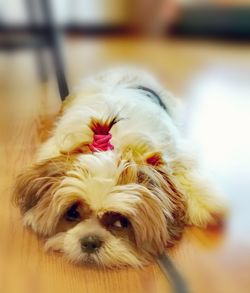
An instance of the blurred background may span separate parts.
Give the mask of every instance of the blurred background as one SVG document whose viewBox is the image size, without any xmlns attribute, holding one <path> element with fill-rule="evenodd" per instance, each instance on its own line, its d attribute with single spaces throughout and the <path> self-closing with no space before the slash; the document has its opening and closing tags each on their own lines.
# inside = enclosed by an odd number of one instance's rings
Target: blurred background
<svg viewBox="0 0 250 293">
<path fill-rule="evenodd" d="M 33 292 L 34 288 L 41 292 L 73 292 L 125 292 L 171 292 L 169 285 L 155 265 L 149 267 L 143 272 L 128 270 L 124 272 L 100 272 L 67 264 L 59 258 L 44 253 L 40 243 L 34 235 L 22 228 L 18 212 L 10 206 L 11 186 L 15 175 L 30 162 L 38 146 L 46 137 L 61 106 L 61 102 L 82 78 L 102 68 L 123 64 L 131 64 L 151 71 L 185 104 L 181 121 L 183 135 L 189 139 L 202 165 L 207 171 L 230 206 L 230 215 L 224 230 L 216 235 L 209 231 L 190 230 L 171 255 L 190 285 L 193 292 L 250 292 L 250 210 L 250 134 L 250 0 L 50 0 L 0 0 L 0 176 L 0 224 L 0 292 Z"/>
</svg>

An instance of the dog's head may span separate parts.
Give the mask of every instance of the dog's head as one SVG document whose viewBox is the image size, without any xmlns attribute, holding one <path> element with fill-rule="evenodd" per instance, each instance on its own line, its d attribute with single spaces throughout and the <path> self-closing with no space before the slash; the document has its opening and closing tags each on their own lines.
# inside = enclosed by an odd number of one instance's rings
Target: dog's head
<svg viewBox="0 0 250 293">
<path fill-rule="evenodd" d="M 61 251 L 73 262 L 96 264 L 110 267 L 115 266 L 120 267 L 125 265 L 140 266 L 147 263 L 164 250 L 168 244 L 172 244 L 181 234 L 185 221 L 185 202 L 183 196 L 176 186 L 159 154 L 153 154 L 137 163 L 132 157 L 124 156 L 111 151 L 88 154 L 62 155 L 36 164 L 20 175 L 16 183 L 14 195 L 14 201 L 19 206 L 24 217 L 25 224 L 29 226 L 37 233 L 46 237 L 46 248 Z"/>
</svg>

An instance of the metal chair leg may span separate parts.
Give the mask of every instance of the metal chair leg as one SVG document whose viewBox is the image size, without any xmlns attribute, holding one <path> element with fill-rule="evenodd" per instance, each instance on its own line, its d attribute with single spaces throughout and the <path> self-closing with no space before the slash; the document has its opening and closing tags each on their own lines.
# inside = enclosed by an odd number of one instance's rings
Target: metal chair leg
<svg viewBox="0 0 250 293">
<path fill-rule="evenodd" d="M 35 49 L 35 56 L 37 64 L 38 70 L 39 79 L 43 82 L 47 82 L 48 80 L 48 72 L 46 64 L 46 60 L 45 56 L 44 47 L 40 47 L 38 45 Z M 36 26 L 37 18 L 37 12 L 36 8 L 37 1 L 33 0 L 26 0 L 26 3 L 27 11 L 31 27 L 33 27 L 35 24 Z"/>
<path fill-rule="evenodd" d="M 43 15 L 44 21 L 46 25 L 47 29 L 47 35 L 48 45 L 51 51 L 52 58 L 58 85 L 61 98 L 62 101 L 68 96 L 69 92 L 67 83 L 64 71 L 63 61 L 61 51 L 60 49 L 58 37 L 55 25 L 54 26 L 51 10 L 51 8 L 48 0 L 41 0 L 43 1 L 39 1 L 41 6 L 41 10 Z"/>
</svg>

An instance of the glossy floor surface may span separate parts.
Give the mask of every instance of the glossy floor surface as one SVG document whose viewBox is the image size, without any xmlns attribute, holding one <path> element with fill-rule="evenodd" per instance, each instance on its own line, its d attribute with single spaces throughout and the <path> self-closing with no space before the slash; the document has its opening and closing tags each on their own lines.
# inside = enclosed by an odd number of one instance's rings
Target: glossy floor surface
<svg viewBox="0 0 250 293">
<path fill-rule="evenodd" d="M 250 45 L 218 44 L 207 42 L 118 39 L 111 39 L 80 39 L 68 40 L 65 47 L 65 56 L 68 78 L 70 85 L 76 84 L 80 78 L 103 66 L 125 63 L 138 64 L 155 72 L 171 90 L 185 102 L 182 131 L 184 135 L 192 139 L 194 151 L 211 174 L 221 192 L 228 200 L 231 210 L 227 226 L 224 232 L 212 231 L 203 231 L 193 228 L 188 228 L 180 244 L 169 252 L 173 261 L 186 280 L 191 292 L 204 293 L 243 293 L 250 292 L 250 162 Z M 45 293 L 84 292 L 88 293 L 111 292 L 160 293 L 171 292 L 171 286 L 155 263 L 142 270 L 127 269 L 121 270 L 102 270 L 77 266 L 66 263 L 60 255 L 44 252 L 42 242 L 30 231 L 23 229 L 19 213 L 10 203 L 11 189 L 14 176 L 30 163 L 39 144 L 43 139 L 61 105 L 53 77 L 49 79 L 49 84 L 40 84 L 37 78 L 34 56 L 28 52 L 11 54 L 0 54 L 0 193 L 1 200 L 0 209 L 0 292 L 9 293 Z"/>
</svg>

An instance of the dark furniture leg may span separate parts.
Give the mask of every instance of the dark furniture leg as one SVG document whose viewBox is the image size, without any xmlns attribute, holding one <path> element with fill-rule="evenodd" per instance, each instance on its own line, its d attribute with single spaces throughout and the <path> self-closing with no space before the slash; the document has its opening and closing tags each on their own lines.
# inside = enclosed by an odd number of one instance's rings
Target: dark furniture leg
<svg viewBox="0 0 250 293">
<path fill-rule="evenodd" d="M 57 79 L 60 95 L 62 100 L 63 100 L 68 96 L 69 92 L 64 71 L 64 65 L 63 67 L 62 57 L 59 44 L 55 26 L 52 19 L 51 9 L 48 0 L 41 0 L 43 1 L 39 1 L 41 6 L 41 10 L 43 15 L 44 21 L 46 25 L 47 29 L 47 37 L 49 48 L 51 52 L 53 62 Z"/>
<path fill-rule="evenodd" d="M 38 73 L 39 77 L 42 82 L 47 82 L 48 80 L 48 73 L 46 65 L 46 61 L 44 49 L 44 46 L 36 46 L 35 49 L 35 56 L 37 64 L 38 69 Z M 36 21 L 37 21 L 37 12 L 36 8 L 37 1 L 35 0 L 26 0 L 26 4 L 28 16 L 29 18 L 31 28 L 32 27 L 35 25 L 37 25 Z"/>
</svg>

